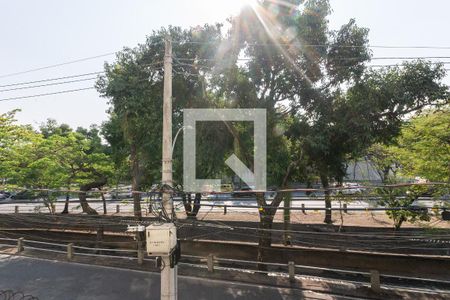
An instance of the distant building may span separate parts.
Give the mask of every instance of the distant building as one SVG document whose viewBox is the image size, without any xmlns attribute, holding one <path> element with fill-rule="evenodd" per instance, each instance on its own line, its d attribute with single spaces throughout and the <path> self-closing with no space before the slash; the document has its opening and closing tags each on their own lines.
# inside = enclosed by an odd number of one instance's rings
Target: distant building
<svg viewBox="0 0 450 300">
<path fill-rule="evenodd" d="M 346 174 L 347 174 L 344 178 L 344 182 L 361 182 L 359 181 L 374 183 L 382 183 L 382 178 L 370 160 L 362 159 L 355 162 L 350 162 L 347 167 Z"/>
</svg>

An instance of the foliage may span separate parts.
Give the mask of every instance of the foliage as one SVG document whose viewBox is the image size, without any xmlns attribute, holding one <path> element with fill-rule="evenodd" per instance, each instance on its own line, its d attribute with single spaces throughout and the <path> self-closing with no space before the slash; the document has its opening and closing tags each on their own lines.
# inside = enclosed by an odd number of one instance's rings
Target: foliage
<svg viewBox="0 0 450 300">
<path fill-rule="evenodd" d="M 419 220 L 422 221 L 430 221 L 430 216 L 427 209 L 415 206 L 412 205 L 417 199 L 427 188 L 422 186 L 413 186 L 406 188 L 379 188 L 374 191 L 375 194 L 381 196 L 381 200 L 379 204 L 387 208 L 391 208 L 393 210 L 386 210 L 386 214 L 393 220 L 395 230 L 399 230 L 403 222 L 408 222 L 413 223 Z"/>
<path fill-rule="evenodd" d="M 14 139 L 8 138 L 4 132 L 2 139 L 3 146 L 1 165 L 4 175 L 10 185 L 40 190 L 37 194 L 42 198 L 49 209 L 54 212 L 51 203 L 55 201 L 58 193 L 44 191 L 48 189 L 78 188 L 99 178 L 111 178 L 113 171 L 113 165 L 103 145 L 99 143 L 100 139 L 96 127 L 86 131 L 79 128 L 79 132 L 75 132 L 66 125 L 59 125 L 51 120 L 41 126 L 41 132 L 36 132 L 26 127 L 15 125 L 10 113 L 8 119 L 1 128 L 9 127 L 13 132 Z"/>
<path fill-rule="evenodd" d="M 406 63 L 401 67 L 378 70 L 366 70 L 366 63 L 370 61 L 371 53 L 368 47 L 368 29 L 357 26 L 355 20 L 351 20 L 336 31 L 329 30 L 327 18 L 331 10 L 328 1 L 313 0 L 302 3 L 292 1 L 292 5 L 280 4 L 264 1 L 255 9 L 249 9 L 233 20 L 230 37 L 240 48 L 229 53 L 236 54 L 243 49 L 249 60 L 246 65 L 236 65 L 219 83 L 220 96 L 233 99 L 230 104 L 240 107 L 262 107 L 267 109 L 271 122 L 268 130 L 272 131 L 275 127 L 286 122 L 286 117 L 291 119 L 283 137 L 289 139 L 287 155 L 282 157 L 276 155 L 268 158 L 268 170 L 275 170 L 270 175 L 271 179 L 278 178 L 277 185 L 281 186 L 286 176 L 291 179 L 294 174 L 292 165 L 283 163 L 289 161 L 297 166 L 295 173 L 302 174 L 308 169 L 320 177 L 325 189 L 333 181 L 341 182 L 345 174 L 346 162 L 363 154 L 367 148 L 376 142 L 390 142 L 398 135 L 404 117 L 427 106 L 440 104 L 448 98 L 448 87 L 441 82 L 445 74 L 443 66 L 421 61 Z M 278 153 L 281 142 L 272 143 L 269 135 L 268 153 Z M 325 218 L 326 223 L 331 223 L 331 212 Z M 301 154 L 301 159 L 294 159 L 295 154 Z M 331 205 L 327 196 L 327 208 Z"/>
<path fill-rule="evenodd" d="M 370 162 L 374 167 L 376 171 L 380 177 L 383 183 L 387 183 L 392 182 L 396 180 L 398 169 L 399 171 L 400 164 L 398 156 L 396 152 L 393 148 L 383 144 L 375 143 L 366 150 L 365 156 Z"/>
<path fill-rule="evenodd" d="M 450 110 L 448 107 L 442 110 L 428 111 L 424 114 L 415 117 L 402 127 L 401 135 L 398 139 L 397 144 L 393 149 L 399 158 L 402 168 L 402 173 L 414 177 L 419 177 L 436 182 L 450 182 Z"/>
</svg>

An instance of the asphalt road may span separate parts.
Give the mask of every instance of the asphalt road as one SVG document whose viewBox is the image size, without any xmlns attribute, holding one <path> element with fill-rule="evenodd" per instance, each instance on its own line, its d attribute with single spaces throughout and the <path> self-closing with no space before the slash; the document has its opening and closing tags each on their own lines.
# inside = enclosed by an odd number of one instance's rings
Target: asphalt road
<svg viewBox="0 0 450 300">
<path fill-rule="evenodd" d="M 150 299 L 160 299 L 160 285 L 159 274 L 155 273 L 79 264 L 5 255 L 0 255 L 0 290 L 13 290 L 33 295 L 41 300 L 46 299 L 82 300 L 93 299 L 99 300 Z M 312 292 L 239 283 L 235 283 L 217 280 L 179 276 L 178 282 L 179 288 L 178 299 L 212 299 L 216 300 L 227 299 L 256 299 L 260 300 L 271 299 L 338 299 L 329 295 Z"/>
<path fill-rule="evenodd" d="M 257 206 L 256 199 L 252 198 L 230 198 L 229 195 L 221 195 L 216 199 L 202 199 L 200 212 L 223 212 L 223 207 L 211 207 L 211 205 L 233 205 L 242 206 L 248 205 Z M 41 201 L 37 200 L 33 201 L 19 200 L 0 200 L 0 213 L 14 213 L 16 205 L 19 207 L 19 212 L 26 213 L 47 213 L 48 210 Z M 325 209 L 325 203 L 322 198 L 306 197 L 294 197 L 291 206 L 300 208 L 304 204 L 306 208 L 313 209 Z M 133 203 L 132 199 L 122 200 L 115 200 L 107 199 L 106 204 L 108 213 L 116 213 L 116 205 L 120 205 L 120 213 L 133 213 Z M 363 199 L 358 199 L 357 197 L 347 204 L 348 209 L 363 209 L 371 207 L 383 207 L 377 205 L 376 201 L 370 201 Z M 428 207 L 449 205 L 448 201 L 433 200 L 425 198 L 416 201 L 413 205 Z M 69 211 L 72 213 L 81 213 L 82 211 L 78 199 L 70 198 Z M 90 199 L 89 205 L 99 212 L 103 212 L 103 204 L 100 199 Z M 256 208 L 229 207 L 229 211 L 239 211 L 256 212 Z M 60 199 L 55 204 L 57 212 L 62 211 L 64 207 L 64 200 Z M 178 199 L 175 199 L 175 205 L 179 210 L 184 210 L 183 205 Z M 338 201 L 332 201 L 332 208 L 339 208 L 340 206 Z M 148 205 L 142 202 L 142 206 L 144 209 Z"/>
</svg>

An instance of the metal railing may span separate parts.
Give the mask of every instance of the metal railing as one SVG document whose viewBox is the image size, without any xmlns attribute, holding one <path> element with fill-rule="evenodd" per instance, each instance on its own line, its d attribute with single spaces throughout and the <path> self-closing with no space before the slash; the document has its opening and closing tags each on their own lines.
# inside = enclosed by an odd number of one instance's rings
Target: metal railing
<svg viewBox="0 0 450 300">
<path fill-rule="evenodd" d="M 307 271 L 318 273 L 319 272 L 332 272 L 337 274 L 350 275 L 369 279 L 366 281 L 355 281 L 343 279 L 347 282 L 352 282 L 369 285 L 375 291 L 380 291 L 381 287 L 381 278 L 386 279 L 394 279 L 398 281 L 404 280 L 425 282 L 431 284 L 438 284 L 442 286 L 446 286 L 450 288 L 450 281 L 406 276 L 382 275 L 376 270 L 364 271 L 347 270 L 343 269 L 324 267 L 319 267 L 295 264 L 291 261 L 285 263 L 265 262 L 246 260 L 215 257 L 211 254 L 207 256 L 182 255 L 182 259 L 195 260 L 200 263 L 182 261 L 178 263 L 185 266 L 206 269 L 210 272 L 217 270 L 276 275 L 284 277 L 288 277 L 290 281 L 295 281 L 300 276 L 319 278 L 323 278 L 323 276 L 311 275 L 307 275 Z M 66 244 L 29 240 L 22 238 L 17 239 L 0 237 L 0 241 L 11 243 L 0 243 L 0 246 L 12 246 L 17 248 L 17 253 L 21 253 L 26 249 L 55 253 L 66 254 L 69 261 L 72 261 L 75 255 L 120 259 L 137 260 L 140 265 L 145 261 L 157 262 L 156 256 L 153 258 L 149 257 L 145 258 L 142 250 L 115 249 L 94 247 L 74 246 L 72 243 Z M 92 252 L 107 252 L 128 253 L 129 255 L 115 255 L 94 253 L 76 252 L 74 249 L 82 250 Z M 59 250 L 31 245 L 41 245 L 59 248 L 63 248 L 66 250 Z M 275 269 L 269 270 L 259 269 L 260 266 L 271 267 Z M 142 251 L 142 255 L 139 255 L 139 251 Z M 133 254 L 137 256 L 130 256 Z M 254 266 L 253 268 L 247 266 Z"/>
</svg>

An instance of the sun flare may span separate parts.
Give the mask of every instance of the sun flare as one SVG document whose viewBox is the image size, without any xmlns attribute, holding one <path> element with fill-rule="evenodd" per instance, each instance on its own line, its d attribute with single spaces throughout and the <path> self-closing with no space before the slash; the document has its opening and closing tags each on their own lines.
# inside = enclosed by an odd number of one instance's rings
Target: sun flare
<svg viewBox="0 0 450 300">
<path fill-rule="evenodd" d="M 257 4 L 259 0 L 219 0 L 216 2 L 222 2 L 220 5 L 224 10 L 233 15 L 239 14 L 239 13 L 242 9 L 246 7 L 250 7 L 254 8 Z"/>
</svg>

